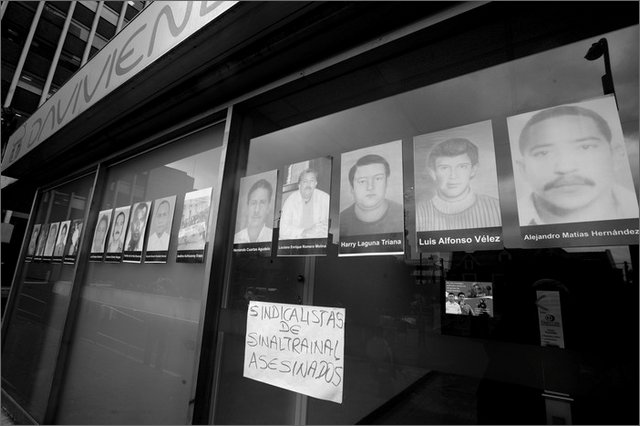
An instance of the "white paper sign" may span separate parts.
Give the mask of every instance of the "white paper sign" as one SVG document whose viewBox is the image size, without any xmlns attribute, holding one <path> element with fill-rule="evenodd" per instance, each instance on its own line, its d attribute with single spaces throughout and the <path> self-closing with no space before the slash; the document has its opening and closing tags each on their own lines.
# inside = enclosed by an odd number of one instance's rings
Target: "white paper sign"
<svg viewBox="0 0 640 426">
<path fill-rule="evenodd" d="M 541 346 L 550 346 L 564 348 L 565 346 L 564 341 L 562 320 L 561 311 L 560 294 L 556 291 L 537 291 L 537 303 L 538 311 Z"/>
<path fill-rule="evenodd" d="M 317 398 L 342 403 L 344 375 L 344 343 L 345 309 L 341 308 L 295 305 L 250 301 L 247 316 L 247 329 L 245 346 L 244 377 Z"/>
</svg>

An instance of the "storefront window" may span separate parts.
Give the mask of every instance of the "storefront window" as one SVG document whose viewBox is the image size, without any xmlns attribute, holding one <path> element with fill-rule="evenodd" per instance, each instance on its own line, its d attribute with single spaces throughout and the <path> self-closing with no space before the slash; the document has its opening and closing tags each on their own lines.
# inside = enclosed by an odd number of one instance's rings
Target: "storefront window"
<svg viewBox="0 0 640 426">
<path fill-rule="evenodd" d="M 204 273 L 207 260 L 211 258 L 212 224 L 217 212 L 224 122 L 194 133 L 160 148 L 109 167 L 95 229 L 86 230 L 92 240 L 90 257 L 82 290 L 78 316 L 60 396 L 56 422 L 64 424 L 189 424 L 190 402 L 193 396 L 203 301 L 207 288 L 207 278 Z"/>
<path fill-rule="evenodd" d="M 33 220 L 34 225 L 28 233 L 29 242 L 21 276 L 16 282 L 19 290 L 10 318 L 4 318 L 10 323 L 3 347 L 2 387 L 38 421 L 43 421 L 61 342 L 62 334 L 68 310 L 75 269 L 76 248 L 82 234 L 82 225 L 94 177 L 93 173 L 41 193 Z"/>
<path fill-rule="evenodd" d="M 604 422 L 625 422 L 626 417 L 603 417 L 624 412 L 626 403 L 636 404 L 625 389 L 637 389 L 637 378 L 625 379 L 625 368 L 637 371 L 637 350 L 627 350 L 623 330 L 612 330 L 601 318 L 613 318 L 626 324 L 638 311 L 622 311 L 610 303 L 593 304 L 595 295 L 604 291 L 638 294 L 630 271 L 633 239 L 596 240 L 599 230 L 559 232 L 559 244 L 532 244 L 522 230 L 533 222 L 523 221 L 518 169 L 517 144 L 510 144 L 513 116 L 566 104 L 586 104 L 603 100 L 602 63 L 583 59 L 589 45 L 604 36 L 609 41 L 617 96 L 605 98 L 621 128 L 610 169 L 603 173 L 625 188 L 615 220 L 627 220 L 619 226 L 637 233 L 638 154 L 638 26 L 634 26 L 436 83 L 315 119 L 251 138 L 245 180 L 239 182 L 238 211 L 251 202 L 250 190 L 243 192 L 244 182 L 266 179 L 270 184 L 266 203 L 274 214 L 260 219 L 270 229 L 268 257 L 234 251 L 224 306 L 217 399 L 214 423 L 275 423 L 344 424 L 380 422 L 393 424 L 466 423 L 507 423 L 546 422 L 544 390 L 567 397 L 576 422 L 602 418 Z M 310 398 L 243 377 L 245 333 L 246 307 L 250 300 L 346 308 L 343 400 L 341 404 Z M 315 173 L 314 188 L 330 195 L 326 252 L 278 255 L 278 242 L 282 239 L 286 207 L 283 201 L 291 186 L 302 194 L 304 169 L 317 166 L 316 158 L 332 158 L 332 166 Z M 464 201 L 469 187 L 438 176 L 465 175 L 483 195 L 474 195 L 473 203 L 483 203 L 475 217 L 456 217 L 449 228 L 437 228 L 415 210 L 437 193 Z M 402 205 L 400 237 L 394 237 L 396 219 L 375 218 L 386 237 L 377 240 L 387 248 L 372 249 L 363 236 L 351 247 L 343 242 L 348 231 L 370 238 L 374 228 L 356 225 L 348 206 L 363 210 L 374 201 L 377 182 L 386 194 L 387 213 Z M 429 56 L 429 45 L 422 50 L 374 67 L 381 84 L 408 84 L 420 72 L 429 73 L 429 65 L 419 61 Z M 418 147 L 427 140 L 480 139 L 474 155 L 463 152 L 440 157 L 466 159 L 460 164 L 431 165 L 432 173 L 427 172 L 427 154 Z M 562 317 L 563 336 L 550 343 L 539 318 L 543 297 L 553 298 Z M 420 233 L 435 230 L 482 230 L 495 245 L 465 244 L 477 235 L 454 234 L 459 243 L 420 242 Z M 291 108 L 309 92 L 303 92 L 258 108 L 255 115 L 291 123 Z M 344 87 L 341 97 L 359 96 L 357 87 Z M 460 315 L 461 292 L 473 303 Z M 360 184 L 372 195 L 358 195 Z M 430 178 L 431 194 L 422 192 Z M 321 186 L 323 170 L 330 184 Z M 455 304 L 457 312 L 449 311 L 447 303 Z M 307 99 L 313 106 L 324 101 Z M 559 414 L 556 420 L 573 421 Z M 630 211 L 620 207 L 628 201 Z"/>
</svg>

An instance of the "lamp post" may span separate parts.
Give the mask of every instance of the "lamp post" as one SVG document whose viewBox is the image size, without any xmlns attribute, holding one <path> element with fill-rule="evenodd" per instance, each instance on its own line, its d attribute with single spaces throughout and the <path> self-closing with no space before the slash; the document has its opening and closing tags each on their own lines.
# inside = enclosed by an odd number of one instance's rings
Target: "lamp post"
<svg viewBox="0 0 640 426">
<path fill-rule="evenodd" d="M 615 99 L 615 92 L 612 75 L 608 44 L 606 38 L 602 38 L 597 42 L 592 44 L 584 58 L 592 62 L 604 55 L 605 74 L 601 78 L 604 94 L 613 94 Z"/>
</svg>

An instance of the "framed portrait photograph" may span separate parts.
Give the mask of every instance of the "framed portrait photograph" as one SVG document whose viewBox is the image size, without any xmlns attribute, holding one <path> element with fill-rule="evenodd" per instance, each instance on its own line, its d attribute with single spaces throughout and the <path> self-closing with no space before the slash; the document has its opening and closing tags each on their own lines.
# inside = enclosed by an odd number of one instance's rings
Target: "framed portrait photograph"
<svg viewBox="0 0 640 426">
<path fill-rule="evenodd" d="M 107 237 L 111 221 L 113 210 L 109 209 L 99 212 L 98 218 L 94 232 L 90 252 L 90 261 L 102 261 L 105 249 Z"/>
<path fill-rule="evenodd" d="M 269 171 L 241 178 L 237 210 L 233 249 L 235 254 L 244 255 L 253 255 L 266 256 L 271 255 L 275 204 L 278 170 Z"/>
<path fill-rule="evenodd" d="M 56 239 L 60 228 L 60 222 L 54 222 L 49 225 L 49 230 L 47 238 L 45 245 L 43 256 L 48 258 L 52 257 L 54 252 Z"/>
<path fill-rule="evenodd" d="M 326 254 L 329 225 L 331 173 L 332 162 L 330 157 L 321 157 L 315 159 L 294 163 L 285 167 L 283 176 L 281 209 L 279 225 L 278 256 L 315 255 L 322 255 Z"/>
<path fill-rule="evenodd" d="M 346 256 L 400 254 L 404 253 L 404 208 L 403 185 L 402 140 L 395 141 L 347 152 L 341 155 L 340 197 L 340 217 L 339 256 Z"/>
<path fill-rule="evenodd" d="M 36 253 L 38 238 L 42 224 L 35 224 L 33 228 L 26 254 L 25 261 L 31 261 Z"/>
<path fill-rule="evenodd" d="M 420 251 L 498 249 L 502 247 L 502 224 L 499 197 L 495 149 L 491 122 L 489 120 L 413 137 L 414 159 L 417 245 Z"/>
<path fill-rule="evenodd" d="M 147 238 L 147 246 L 145 256 L 145 262 L 150 263 L 166 263 L 168 255 L 173 219 L 176 200 L 176 195 L 157 199 L 153 202 L 152 215 L 150 226 Z"/>
<path fill-rule="evenodd" d="M 62 261 L 64 256 L 71 223 L 71 220 L 67 220 L 60 223 L 60 227 L 56 241 L 54 250 L 53 255 L 53 259 L 57 261 Z"/>
<path fill-rule="evenodd" d="M 105 261 L 114 262 L 118 262 L 122 260 L 124 248 L 125 239 L 131 206 L 126 206 L 122 207 L 119 207 L 114 210 L 113 217 L 113 222 L 109 234 L 105 257 Z"/>
<path fill-rule="evenodd" d="M 134 204 L 131 208 L 129 223 L 124 245 L 123 258 L 123 262 L 137 263 L 141 263 L 146 230 L 151 206 L 151 201 L 142 201 Z"/>
<path fill-rule="evenodd" d="M 524 247 L 544 247 L 574 245 L 638 244 L 638 201 L 623 132 L 614 95 L 608 95 L 571 104 L 559 105 L 513 116 L 507 118 L 516 193 L 518 218 Z"/>
<path fill-rule="evenodd" d="M 64 257 L 64 263 L 69 264 L 74 264 L 77 256 L 82 233 L 83 225 L 83 219 L 74 219 L 71 224 L 69 241 L 67 251 Z"/>
</svg>

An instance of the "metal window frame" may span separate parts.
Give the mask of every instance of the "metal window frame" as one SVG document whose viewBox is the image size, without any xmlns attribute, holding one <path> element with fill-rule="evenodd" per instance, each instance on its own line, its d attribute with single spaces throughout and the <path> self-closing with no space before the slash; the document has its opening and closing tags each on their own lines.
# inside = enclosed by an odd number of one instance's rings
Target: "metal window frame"
<svg viewBox="0 0 640 426">
<path fill-rule="evenodd" d="M 28 221 L 4 314 L 2 324 L 2 344 L 4 344 L 21 287 L 20 280 L 24 270 L 26 253 L 36 217 L 37 210 L 45 193 L 67 183 L 78 179 L 91 173 L 95 174 L 83 219 L 84 223 L 79 252 L 74 267 L 70 299 L 61 336 L 44 417 L 43 424 L 55 424 L 59 401 L 69 363 L 69 357 L 80 306 L 80 298 L 87 269 L 91 238 L 87 237 L 96 224 L 102 196 L 108 184 L 107 179 L 109 168 L 178 141 L 192 134 L 224 122 L 225 124 L 220 162 L 222 171 L 227 159 L 226 152 L 229 139 L 229 124 L 233 108 L 220 107 L 212 109 L 183 122 L 154 134 L 81 170 L 57 180 L 45 186 L 38 187 L 34 196 Z M 211 283 L 210 276 L 213 266 L 214 249 L 209 249 L 205 255 L 204 271 L 202 276 L 203 294 L 201 301 L 201 311 L 196 340 L 196 345 L 202 345 L 204 328 L 204 319 L 210 312 L 204 308 Z M 7 400 L 12 412 L 20 417 L 20 422 L 38 424 L 37 420 L 9 394 L 3 388 L 2 395 Z M 190 401 L 185 422 L 188 424 L 193 412 L 191 408 L 196 387 L 200 351 L 196 349 L 193 371 L 193 383 Z M 209 218 L 209 229 L 215 229 L 218 219 L 220 196 L 212 204 L 212 213 Z M 210 233 L 207 239 L 208 247 L 213 248 L 217 233 Z M 224 173 L 220 172 L 216 184 L 219 188 L 224 179 Z"/>
</svg>

